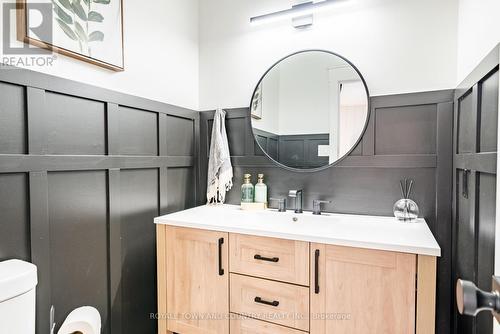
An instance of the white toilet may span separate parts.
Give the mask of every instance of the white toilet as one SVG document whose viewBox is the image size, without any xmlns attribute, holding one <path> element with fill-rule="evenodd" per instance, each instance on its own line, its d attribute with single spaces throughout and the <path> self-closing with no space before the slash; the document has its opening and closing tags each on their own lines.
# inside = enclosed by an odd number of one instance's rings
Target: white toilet
<svg viewBox="0 0 500 334">
<path fill-rule="evenodd" d="M 19 260 L 9 260 L 0 262 L 0 334 L 35 334 L 35 314 L 36 296 L 37 274 L 37 270 L 36 266 L 30 263 Z"/>
<path fill-rule="evenodd" d="M 7 260 L 0 263 L 0 334 L 35 334 L 36 330 L 35 318 L 36 307 L 37 267 L 30 263 L 19 260 Z M 98 310 L 93 307 L 87 306 L 83 306 L 72 311 L 61 326 L 58 333 L 74 333 L 76 332 L 96 334 L 101 332 L 101 318 Z"/>
</svg>

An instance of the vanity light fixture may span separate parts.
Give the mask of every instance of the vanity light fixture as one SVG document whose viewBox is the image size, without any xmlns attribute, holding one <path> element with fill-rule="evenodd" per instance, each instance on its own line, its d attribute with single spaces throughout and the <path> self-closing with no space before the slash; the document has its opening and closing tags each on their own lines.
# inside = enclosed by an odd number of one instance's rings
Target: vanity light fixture
<svg viewBox="0 0 500 334">
<path fill-rule="evenodd" d="M 287 9 L 271 13 L 261 15 L 250 18 L 250 24 L 258 24 L 277 21 L 282 19 L 291 18 L 295 28 L 303 28 L 312 25 L 312 15 L 313 13 L 327 8 L 344 0 L 324 0 L 316 2 L 311 1 L 300 3 L 292 6 L 292 8 Z"/>
</svg>

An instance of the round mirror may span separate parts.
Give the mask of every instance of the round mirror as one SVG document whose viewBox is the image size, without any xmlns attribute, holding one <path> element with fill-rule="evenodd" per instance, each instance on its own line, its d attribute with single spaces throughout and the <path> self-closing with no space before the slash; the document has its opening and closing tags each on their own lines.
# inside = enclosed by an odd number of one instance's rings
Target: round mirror
<svg viewBox="0 0 500 334">
<path fill-rule="evenodd" d="M 327 51 L 312 50 L 295 53 L 279 61 L 266 72 L 255 89 L 250 106 L 253 134 L 262 151 L 270 158 L 285 168 L 299 170 L 315 170 L 334 164 L 350 153 L 358 145 L 369 119 L 368 90 L 363 78 L 357 69 L 343 57 Z"/>
</svg>

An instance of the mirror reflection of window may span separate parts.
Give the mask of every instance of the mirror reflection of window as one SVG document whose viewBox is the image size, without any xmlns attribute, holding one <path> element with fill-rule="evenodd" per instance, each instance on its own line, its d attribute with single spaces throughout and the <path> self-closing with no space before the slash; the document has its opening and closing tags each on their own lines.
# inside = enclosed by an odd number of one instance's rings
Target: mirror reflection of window
<svg viewBox="0 0 500 334">
<path fill-rule="evenodd" d="M 348 153 L 360 137 L 366 123 L 368 99 L 364 84 L 357 71 L 342 58 L 328 52 L 318 51 L 309 51 L 296 54 L 284 59 L 268 71 L 261 81 L 256 92 L 259 96 L 261 109 L 258 117 L 255 108 L 251 109 L 253 131 L 259 145 L 271 158 L 288 167 L 303 169 L 317 168 L 331 164 Z"/>
<path fill-rule="evenodd" d="M 356 81 L 342 82 L 340 86 L 339 111 L 338 157 L 341 157 L 348 153 L 352 148 L 353 144 L 359 139 L 359 135 L 363 130 L 366 122 L 367 104 L 366 94 L 364 90 L 364 84 L 359 80 Z"/>
</svg>

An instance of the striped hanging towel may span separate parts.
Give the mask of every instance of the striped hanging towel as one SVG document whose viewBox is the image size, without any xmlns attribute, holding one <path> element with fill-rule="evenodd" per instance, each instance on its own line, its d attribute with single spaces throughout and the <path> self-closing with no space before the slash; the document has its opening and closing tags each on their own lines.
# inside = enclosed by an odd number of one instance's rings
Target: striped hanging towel
<svg viewBox="0 0 500 334">
<path fill-rule="evenodd" d="M 221 109 L 217 109 L 215 113 L 212 132 L 209 158 L 207 184 L 207 204 L 215 204 L 224 203 L 226 192 L 232 188 L 233 182 L 232 184 L 233 172 L 231 162 L 228 142 L 225 125 L 225 111 Z"/>
</svg>

